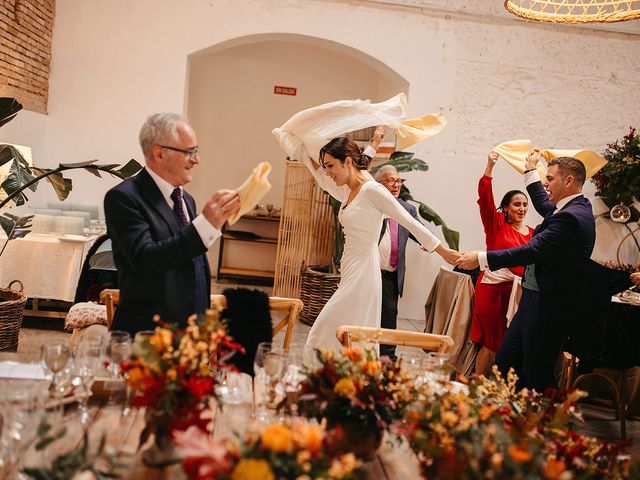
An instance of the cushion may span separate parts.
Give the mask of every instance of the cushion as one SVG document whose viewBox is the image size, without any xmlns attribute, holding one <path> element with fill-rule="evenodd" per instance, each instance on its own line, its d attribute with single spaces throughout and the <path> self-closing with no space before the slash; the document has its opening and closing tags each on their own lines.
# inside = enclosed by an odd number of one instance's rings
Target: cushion
<svg viewBox="0 0 640 480">
<path fill-rule="evenodd" d="M 77 328 L 83 328 L 94 324 L 107 325 L 107 321 L 106 306 L 91 302 L 81 302 L 73 305 L 67 314 L 65 321 L 65 329 L 70 331 Z"/>
</svg>

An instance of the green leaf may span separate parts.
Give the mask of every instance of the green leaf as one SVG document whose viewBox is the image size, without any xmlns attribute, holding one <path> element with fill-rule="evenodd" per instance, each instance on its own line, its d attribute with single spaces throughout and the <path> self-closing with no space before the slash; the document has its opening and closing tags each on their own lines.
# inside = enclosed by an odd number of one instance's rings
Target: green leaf
<svg viewBox="0 0 640 480">
<path fill-rule="evenodd" d="M 46 176 L 47 181 L 52 185 L 59 200 L 64 201 L 68 196 L 72 188 L 72 181 L 63 177 L 62 173 L 56 170 L 32 167 L 33 172 L 40 176 Z"/>
<path fill-rule="evenodd" d="M 61 163 L 59 164 L 59 168 L 65 170 L 71 169 L 84 168 L 93 164 L 99 160 L 95 159 L 94 160 L 84 161 L 85 162 L 67 163 Z"/>
<path fill-rule="evenodd" d="M 0 97 L 0 126 L 2 126 L 9 122 L 13 120 L 17 114 L 23 107 L 15 98 L 9 97 Z"/>
<path fill-rule="evenodd" d="M 110 170 L 110 173 L 122 179 L 125 179 L 135 174 L 142 169 L 142 165 L 135 160 L 132 159 L 119 169 L 115 170 Z"/>
<path fill-rule="evenodd" d="M 420 171 L 428 171 L 428 165 L 423 160 L 417 159 L 410 160 L 398 162 L 392 162 L 394 163 L 389 162 L 388 164 L 393 165 L 399 172 Z"/>
<path fill-rule="evenodd" d="M 0 218 L 0 225 L 4 231 L 8 238 L 10 238 L 12 232 L 15 226 L 15 221 L 11 218 L 12 216 L 8 214 L 3 214 Z"/>
<path fill-rule="evenodd" d="M 389 162 L 398 162 L 411 160 L 415 154 L 414 152 L 410 152 L 396 151 L 397 152 L 393 152 L 390 156 Z"/>
</svg>

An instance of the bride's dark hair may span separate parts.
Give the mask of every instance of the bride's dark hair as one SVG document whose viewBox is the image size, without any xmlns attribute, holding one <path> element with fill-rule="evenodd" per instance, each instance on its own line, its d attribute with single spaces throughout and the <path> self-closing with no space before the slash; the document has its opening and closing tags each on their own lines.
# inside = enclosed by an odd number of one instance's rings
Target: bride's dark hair
<svg viewBox="0 0 640 480">
<path fill-rule="evenodd" d="M 346 137 L 339 137 L 333 139 L 320 149 L 319 157 L 321 165 L 324 167 L 324 156 L 328 154 L 340 161 L 343 164 L 348 156 L 353 160 L 355 167 L 359 170 L 366 170 L 371 162 L 371 158 L 363 154 L 359 146 L 353 141 Z"/>
</svg>

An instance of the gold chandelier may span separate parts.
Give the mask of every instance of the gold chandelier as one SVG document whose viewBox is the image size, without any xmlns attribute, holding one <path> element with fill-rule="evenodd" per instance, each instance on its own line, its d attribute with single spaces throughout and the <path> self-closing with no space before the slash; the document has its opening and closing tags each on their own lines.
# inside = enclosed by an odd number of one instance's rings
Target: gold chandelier
<svg viewBox="0 0 640 480">
<path fill-rule="evenodd" d="M 640 18 L 640 0 L 505 0 L 504 5 L 506 10 L 515 15 L 530 20 L 570 24 L 595 23 L 606 23 L 626 21 Z"/>
</svg>

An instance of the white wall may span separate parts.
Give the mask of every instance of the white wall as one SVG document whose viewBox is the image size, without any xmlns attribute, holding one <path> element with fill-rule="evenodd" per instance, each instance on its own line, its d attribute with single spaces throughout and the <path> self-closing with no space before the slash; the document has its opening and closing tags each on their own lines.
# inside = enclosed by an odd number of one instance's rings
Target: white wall
<svg viewBox="0 0 640 480">
<path fill-rule="evenodd" d="M 453 227 L 461 231 L 463 250 L 482 247 L 483 237 L 475 203 L 476 184 L 491 146 L 507 139 L 527 137 L 543 147 L 590 148 L 602 151 L 607 143 L 624 135 L 630 125 L 640 124 L 640 61 L 638 36 L 531 23 L 508 18 L 451 13 L 428 9 L 382 8 L 308 0 L 135 0 L 58 0 L 56 15 L 48 118 L 24 113 L 1 133 L 4 140 L 34 146 L 34 163 L 49 167 L 60 161 L 79 161 L 93 158 L 120 163 L 132 157 L 140 158 L 136 138 L 139 127 L 148 114 L 162 110 L 186 111 L 188 56 L 220 43 L 250 35 L 282 33 L 305 35 L 328 40 L 356 49 L 388 66 L 410 84 L 410 115 L 443 110 L 450 123 L 441 134 L 416 146 L 416 151 L 430 164 L 430 172 L 409 174 L 408 184 L 415 196 L 429 204 Z M 401 315 L 422 319 L 422 306 L 440 261 L 434 256 L 412 251 L 407 293 L 401 305 Z M 116 182 L 96 180 L 80 172 L 69 201 L 92 199 L 99 203 L 106 189 Z M 520 178 L 503 163 L 496 168 L 495 183 L 496 196 L 520 184 Z M 538 219 L 532 214 L 527 220 L 534 225 Z M 231 137 L 222 133 L 221 144 Z M 269 141 L 262 133 L 260 143 Z"/>
</svg>

